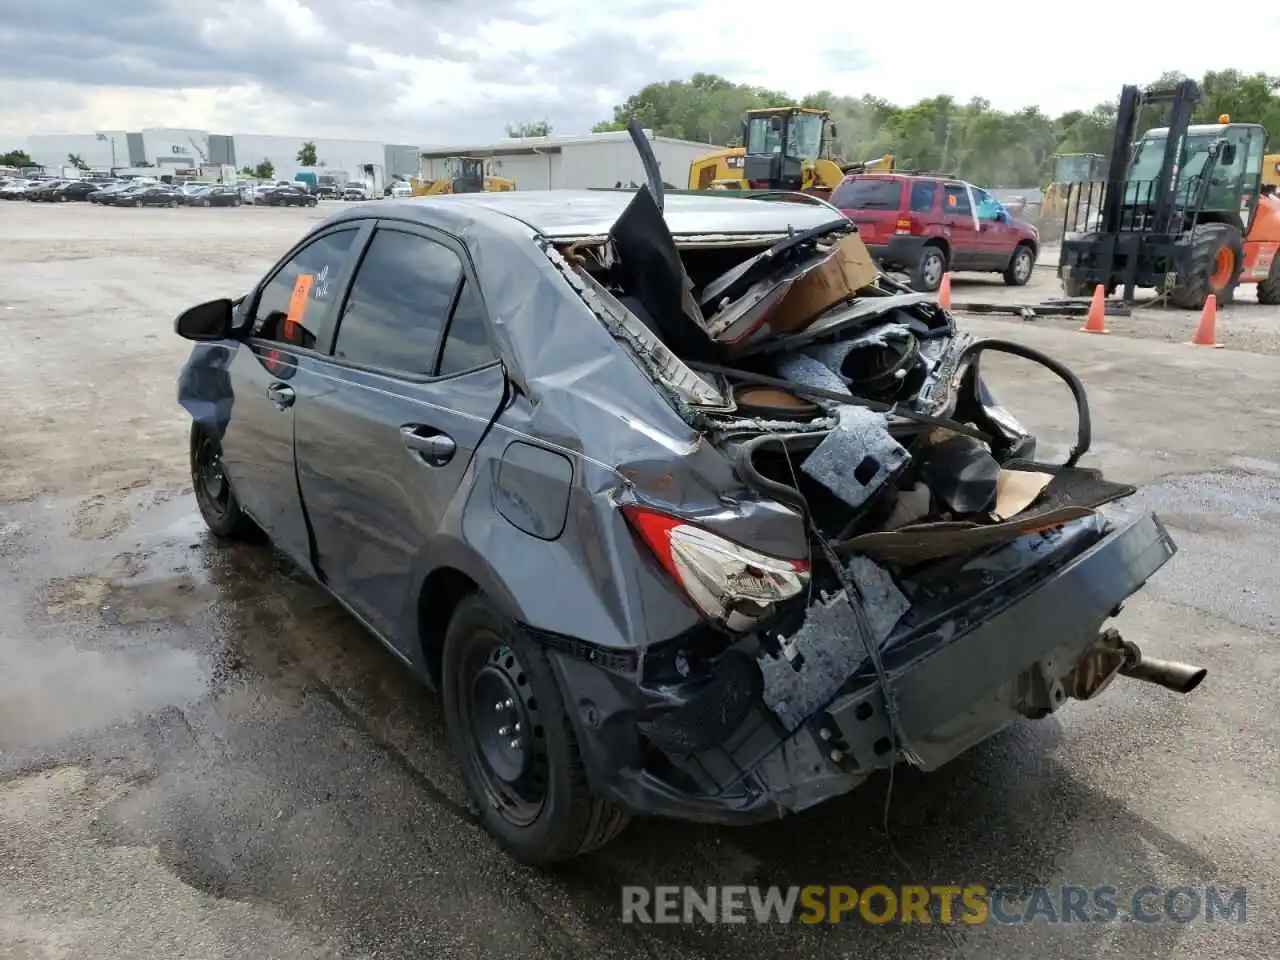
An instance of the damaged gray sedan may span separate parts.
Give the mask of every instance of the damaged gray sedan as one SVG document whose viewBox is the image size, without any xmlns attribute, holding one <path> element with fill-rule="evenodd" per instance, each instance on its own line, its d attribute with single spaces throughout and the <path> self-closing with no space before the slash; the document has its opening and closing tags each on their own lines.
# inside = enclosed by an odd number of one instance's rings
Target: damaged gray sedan
<svg viewBox="0 0 1280 960">
<path fill-rule="evenodd" d="M 180 377 L 179 400 L 192 415 L 191 468 L 198 506 L 212 532 L 225 538 L 269 537 L 442 696 L 450 740 L 485 826 L 521 862 L 566 860 L 609 841 L 633 813 L 737 824 L 767 821 L 846 792 L 896 762 L 933 770 L 1019 717 L 1044 717 L 1071 699 L 1090 699 L 1121 674 L 1187 693 L 1205 671 L 1147 659 L 1106 622 L 1176 551 L 1157 518 L 1122 503 L 1135 490 L 1076 465 L 1090 442 L 1086 393 L 1069 370 L 1019 344 L 966 337 L 937 303 L 878 274 L 851 222 L 826 205 L 660 192 L 516 192 L 395 200 L 347 208 L 316 227 L 244 298 L 197 305 L 177 319 L 177 333 L 197 343 Z M 1080 412 L 1078 441 L 1065 464 L 1037 463 L 1036 442 L 982 385 L 981 358 L 997 351 L 1044 364 L 1072 388 Z"/>
</svg>

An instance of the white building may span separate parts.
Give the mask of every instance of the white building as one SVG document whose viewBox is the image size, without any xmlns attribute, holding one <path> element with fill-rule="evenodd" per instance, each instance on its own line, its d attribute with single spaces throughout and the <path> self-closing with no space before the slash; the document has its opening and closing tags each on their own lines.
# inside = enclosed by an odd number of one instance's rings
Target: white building
<svg viewBox="0 0 1280 960">
<path fill-rule="evenodd" d="M 318 161 L 326 167 L 360 176 L 365 164 L 373 164 L 388 180 L 392 175 L 409 176 L 418 173 L 418 147 L 410 145 L 385 144 L 381 142 L 247 134 L 220 135 L 190 128 L 152 128 L 139 131 L 101 131 L 94 133 L 29 136 L 26 149 L 36 162 L 48 167 L 66 166 L 68 155 L 76 155 L 92 168 L 155 166 L 162 173 L 165 169 L 192 168 L 204 164 L 229 164 L 238 168 L 255 167 L 266 159 L 273 164 L 276 178 L 291 179 L 303 166 L 296 157 L 304 142 L 314 142 Z"/>
<path fill-rule="evenodd" d="M 514 181 L 518 190 L 607 187 L 644 183 L 645 175 L 639 155 L 626 130 L 578 136 L 507 139 L 492 144 L 425 147 L 422 152 L 422 176 L 432 179 L 445 176 L 447 158 L 461 156 L 486 159 L 491 174 Z M 668 184 L 682 189 L 687 187 L 690 164 L 695 158 L 718 148 L 714 145 L 652 135 L 646 131 L 659 163 L 663 179 Z"/>
<path fill-rule="evenodd" d="M 69 154 L 77 156 L 92 168 L 154 166 L 162 174 L 166 169 L 197 168 L 202 164 L 229 164 L 238 169 L 257 167 L 264 159 L 272 163 L 276 178 L 291 179 L 304 166 L 296 159 L 303 142 L 314 142 L 318 164 L 361 179 L 366 163 L 377 167 L 380 181 L 419 175 L 429 178 L 445 176 L 445 159 L 462 156 L 486 159 L 492 174 L 515 181 L 518 190 L 607 187 L 644 182 L 643 166 L 627 131 L 572 136 L 508 139 L 494 143 L 423 147 L 370 141 L 248 134 L 215 135 L 204 130 L 184 128 L 151 128 L 138 131 L 107 130 L 81 134 L 36 135 L 28 138 L 26 149 L 36 162 L 51 168 L 66 165 Z M 648 135 L 660 165 L 664 181 L 678 188 L 687 187 L 689 166 L 696 157 L 716 149 L 715 145 Z"/>
</svg>

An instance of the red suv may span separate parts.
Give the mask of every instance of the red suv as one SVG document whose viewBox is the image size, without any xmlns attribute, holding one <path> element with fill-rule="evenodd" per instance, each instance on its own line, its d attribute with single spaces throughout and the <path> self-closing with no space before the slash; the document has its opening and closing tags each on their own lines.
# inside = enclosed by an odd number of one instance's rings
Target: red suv
<svg viewBox="0 0 1280 960">
<path fill-rule="evenodd" d="M 1039 232 L 1033 225 L 1014 219 L 1002 205 L 986 191 L 960 180 L 936 175 L 906 174 L 855 174 L 846 177 L 831 195 L 830 202 L 855 222 L 866 245 L 885 268 L 908 272 L 912 288 L 928 293 L 938 289 L 947 270 L 1002 273 L 1007 284 L 1021 286 L 1029 281 L 1039 250 Z"/>
</svg>

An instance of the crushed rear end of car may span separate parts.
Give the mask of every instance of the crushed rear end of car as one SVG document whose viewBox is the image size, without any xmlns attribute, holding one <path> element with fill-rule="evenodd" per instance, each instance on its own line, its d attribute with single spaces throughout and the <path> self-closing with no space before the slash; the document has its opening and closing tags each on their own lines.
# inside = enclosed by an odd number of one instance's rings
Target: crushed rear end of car
<svg viewBox="0 0 1280 960">
<path fill-rule="evenodd" d="M 1072 699 L 1090 700 L 1122 675 L 1189 693 L 1205 675 L 1202 668 L 1150 660 L 1108 624 L 1123 605 L 1177 550 L 1157 516 L 1124 503 L 1136 490 L 1078 465 L 1092 439 L 1088 403 L 1081 381 L 1055 360 L 1015 342 L 969 337 L 930 296 L 913 292 L 879 273 L 852 223 L 832 209 L 830 221 L 782 236 L 671 235 L 664 224 L 660 187 L 640 190 L 608 235 L 542 244 L 546 255 L 684 420 L 730 468 L 734 483 L 703 490 L 697 482 L 668 482 L 690 496 L 674 500 L 655 479 L 681 469 L 678 456 L 658 469 L 621 464 L 615 500 L 638 545 L 637 560 L 660 572 L 700 616 L 696 627 L 622 655 L 579 656 L 560 660 L 559 678 L 574 717 L 584 761 L 595 786 L 631 810 L 727 824 L 771 819 L 849 791 L 878 769 L 902 762 L 934 770 L 1020 717 L 1042 718 Z M 1036 460 L 1036 439 L 992 396 L 981 375 L 982 358 L 1012 354 L 1062 378 L 1077 402 L 1078 428 L 1074 449 L 1061 464 Z"/>
</svg>

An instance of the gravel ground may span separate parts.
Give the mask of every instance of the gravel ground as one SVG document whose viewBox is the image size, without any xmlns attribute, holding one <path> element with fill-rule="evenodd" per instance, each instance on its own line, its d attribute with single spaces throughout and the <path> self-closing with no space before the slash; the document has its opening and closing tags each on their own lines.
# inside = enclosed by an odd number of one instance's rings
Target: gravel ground
<svg viewBox="0 0 1280 960">
<path fill-rule="evenodd" d="M 515 868 L 478 830 L 445 747 L 438 704 L 329 599 L 267 550 L 215 545 L 195 517 L 186 470 L 186 416 L 175 404 L 175 378 L 187 347 L 172 334 L 172 318 L 184 305 L 243 290 L 319 215 L 313 210 L 123 210 L 0 203 L 0 676 L 0 957 L 114 960 L 146 958 L 479 957 L 759 958 L 783 956 L 1023 958 L 1176 957 L 1192 960 L 1272 960 L 1280 954 L 1276 893 L 1280 888 L 1279 574 L 1273 559 L 1280 528 L 1280 389 L 1270 336 L 1280 311 L 1242 302 L 1221 314 L 1222 351 L 1184 346 L 1195 318 L 1171 310 L 1141 311 L 1104 338 L 1077 334 L 1078 320 L 963 319 L 976 332 L 1020 339 L 1068 361 L 1090 387 L 1096 441 L 1088 461 L 1136 484 L 1170 527 L 1182 551 L 1123 612 L 1121 628 L 1153 655 L 1206 663 L 1210 678 L 1188 698 L 1122 680 L 1092 704 L 1073 704 L 1045 721 L 1020 723 L 933 775 L 898 774 L 884 834 L 885 780 L 781 823 L 736 831 L 665 822 L 637 822 L 610 848 L 554 871 Z M 620 885 L 627 884 L 1084 884 L 1248 887 L 1248 922 L 933 925 L 622 925 Z M 991 367 L 1000 400 L 1057 443 L 1071 426 L 1059 391 L 1018 368 Z M 1037 299 L 1057 293 L 1052 271 L 1041 268 L 1029 290 L 1009 291 L 994 278 L 957 279 L 954 299 Z"/>
</svg>

